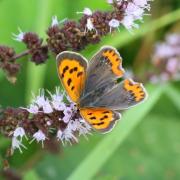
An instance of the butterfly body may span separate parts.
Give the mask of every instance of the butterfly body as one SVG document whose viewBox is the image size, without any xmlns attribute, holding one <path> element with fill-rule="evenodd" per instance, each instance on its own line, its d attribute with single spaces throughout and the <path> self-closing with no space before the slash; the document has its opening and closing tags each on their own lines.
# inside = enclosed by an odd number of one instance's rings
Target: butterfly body
<svg viewBox="0 0 180 180">
<path fill-rule="evenodd" d="M 144 88 L 141 83 L 136 83 L 130 79 L 127 79 L 120 83 L 117 83 L 117 79 L 122 77 L 124 73 L 124 69 L 122 67 L 122 59 L 118 52 L 115 48 L 108 46 L 104 46 L 101 50 L 94 55 L 89 64 L 88 64 L 86 59 L 84 57 L 77 53 L 66 51 L 60 53 L 57 57 L 57 68 L 60 79 L 67 93 L 73 102 L 77 104 L 79 110 L 82 117 L 96 130 L 103 133 L 110 131 L 114 126 L 116 122 L 121 116 L 117 110 L 121 110 L 126 109 L 137 104 L 145 99 L 147 95 Z"/>
</svg>

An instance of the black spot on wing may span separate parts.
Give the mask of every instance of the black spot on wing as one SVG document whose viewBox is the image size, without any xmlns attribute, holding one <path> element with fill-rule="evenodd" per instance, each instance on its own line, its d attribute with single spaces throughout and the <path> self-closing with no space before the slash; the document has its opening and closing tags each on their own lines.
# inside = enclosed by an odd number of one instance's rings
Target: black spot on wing
<svg viewBox="0 0 180 180">
<path fill-rule="evenodd" d="M 84 73 L 82 72 L 78 72 L 77 75 L 78 78 L 80 76 Z"/>
<path fill-rule="evenodd" d="M 104 111 L 103 114 L 109 114 L 109 111 Z"/>
<path fill-rule="evenodd" d="M 67 81 L 68 86 L 70 86 L 70 85 L 72 81 L 72 79 L 70 77 Z"/>
<path fill-rule="evenodd" d="M 104 124 L 104 122 L 99 122 L 101 123 L 92 123 L 92 125 L 98 125 L 99 126 Z"/>
<path fill-rule="evenodd" d="M 69 70 L 69 73 L 72 74 L 74 70 L 73 68 Z"/>
<path fill-rule="evenodd" d="M 66 65 L 63 69 L 63 74 L 69 69 L 68 65 L 67 67 Z"/>
<path fill-rule="evenodd" d="M 117 53 L 113 52 L 112 56 L 116 56 L 116 54 Z"/>
<path fill-rule="evenodd" d="M 89 118 L 92 120 L 95 120 L 97 118 L 94 116 Z"/>
<path fill-rule="evenodd" d="M 92 115 L 92 113 L 88 113 L 88 115 Z"/>
<path fill-rule="evenodd" d="M 109 117 L 106 115 L 101 118 L 99 119 L 102 120 L 107 119 Z"/>
</svg>

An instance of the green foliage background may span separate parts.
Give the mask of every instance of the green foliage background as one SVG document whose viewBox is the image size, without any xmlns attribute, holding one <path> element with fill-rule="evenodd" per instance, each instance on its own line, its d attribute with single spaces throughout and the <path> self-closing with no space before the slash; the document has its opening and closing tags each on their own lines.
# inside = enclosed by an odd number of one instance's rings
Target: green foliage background
<svg viewBox="0 0 180 180">
<path fill-rule="evenodd" d="M 47 180 L 66 179 L 93 179 L 97 180 L 122 179 L 180 179 L 180 89 L 179 82 L 172 83 L 154 86 L 150 84 L 147 84 L 149 99 L 144 103 L 139 106 L 127 111 L 123 114 L 123 118 L 118 125 L 111 133 L 104 135 L 94 134 L 90 136 L 88 141 L 81 137 L 79 144 L 71 146 L 61 147 L 61 151 L 57 154 L 53 154 L 41 149 L 41 146 L 35 143 L 30 145 L 26 144 L 29 150 L 24 150 L 23 155 L 16 151 L 14 155 L 10 160 L 10 166 L 23 176 L 23 179 L 43 179 Z M 166 34 L 172 32 L 180 32 L 180 4 L 179 0 L 155 0 L 152 4 L 151 16 L 146 16 L 144 24 L 141 25 L 139 30 L 135 30 L 133 35 L 122 28 L 120 32 L 104 38 L 100 44 L 87 47 L 82 53 L 88 58 L 102 45 L 112 45 L 118 48 L 124 60 L 124 64 L 125 68 L 131 67 L 138 74 L 141 70 L 150 60 L 154 45 L 158 40 L 163 40 Z M 50 23 L 52 16 L 57 15 L 59 19 L 69 18 L 78 19 L 77 11 L 82 11 L 84 7 L 88 7 L 94 10 L 106 10 L 112 8 L 103 0 L 78 0 L 74 1 L 70 0 L 31 0 L 27 1 L 23 0 L 0 0 L 0 43 L 9 45 L 13 47 L 19 52 L 25 48 L 23 44 L 13 41 L 11 37 L 12 32 L 17 33 L 18 26 L 24 31 L 34 31 L 46 38 L 45 31 Z M 31 97 L 31 92 L 37 92 L 39 88 L 45 88 L 52 91 L 60 84 L 56 71 L 55 63 L 55 59 L 52 55 L 46 64 L 38 67 L 27 61 L 27 57 L 18 60 L 22 66 L 17 82 L 14 86 L 8 82 L 0 70 L 0 104 L 4 107 L 11 106 L 15 107 L 26 106 Z M 4 158 L 6 148 L 10 145 L 10 141 L 0 135 L 0 161 Z"/>
</svg>

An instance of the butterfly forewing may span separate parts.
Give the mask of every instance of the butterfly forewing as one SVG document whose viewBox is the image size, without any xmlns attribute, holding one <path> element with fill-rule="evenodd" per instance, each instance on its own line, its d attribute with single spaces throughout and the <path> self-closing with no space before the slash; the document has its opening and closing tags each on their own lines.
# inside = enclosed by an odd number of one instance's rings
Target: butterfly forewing
<svg viewBox="0 0 180 180">
<path fill-rule="evenodd" d="M 73 102 L 78 102 L 81 92 L 84 87 L 85 80 L 86 74 L 87 63 L 85 58 L 80 55 L 79 54 L 67 51 L 60 53 L 57 57 L 57 70 L 61 81 L 67 93 Z"/>
<path fill-rule="evenodd" d="M 97 131 L 103 133 L 109 132 L 114 126 L 116 122 L 116 121 L 120 119 L 120 114 L 117 112 L 111 110 L 107 108 L 82 108 L 84 109 L 80 109 L 81 116 Z"/>
<path fill-rule="evenodd" d="M 111 83 L 114 82 L 115 79 L 122 77 L 124 73 L 124 69 L 122 67 L 122 59 L 120 55 L 117 51 L 117 50 L 112 47 L 108 46 L 104 46 L 91 60 L 87 71 L 87 77 L 84 90 L 82 95 L 85 96 L 90 92 L 101 87 L 105 84 Z"/>
</svg>

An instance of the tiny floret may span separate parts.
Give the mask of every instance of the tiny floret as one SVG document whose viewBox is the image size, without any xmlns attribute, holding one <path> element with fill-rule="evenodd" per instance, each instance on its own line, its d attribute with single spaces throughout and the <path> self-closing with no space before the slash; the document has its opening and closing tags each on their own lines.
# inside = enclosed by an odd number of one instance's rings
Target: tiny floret
<svg viewBox="0 0 180 180">
<path fill-rule="evenodd" d="M 132 16 L 125 16 L 123 20 L 121 22 L 125 27 L 125 28 L 131 32 L 132 28 L 134 27 L 135 28 L 139 28 L 139 25 L 135 23 L 134 24 L 134 20 Z"/>
<path fill-rule="evenodd" d="M 144 12 L 143 8 L 141 8 L 137 6 L 133 3 L 129 3 L 125 11 L 125 13 L 129 16 L 130 15 L 134 17 L 134 20 L 138 19 L 142 19 L 142 16 Z"/>
<path fill-rule="evenodd" d="M 86 16 L 87 15 L 91 16 L 92 14 L 92 12 L 90 8 L 85 8 L 83 12 Z"/>
<path fill-rule="evenodd" d="M 87 20 L 86 27 L 86 31 L 90 31 L 95 30 L 97 34 L 97 31 L 94 26 L 91 18 L 88 18 Z"/>
<path fill-rule="evenodd" d="M 114 19 L 113 18 L 110 22 L 109 20 L 109 26 L 113 28 L 115 28 L 119 27 L 120 23 L 118 20 Z"/>
<path fill-rule="evenodd" d="M 91 31 L 92 30 L 94 29 L 94 26 L 90 17 L 89 19 L 88 17 L 87 22 L 87 26 L 86 24 L 87 29 Z"/>
<path fill-rule="evenodd" d="M 44 90 L 40 91 L 38 96 L 35 98 L 34 103 L 36 103 L 39 107 L 39 108 L 43 107 L 44 103 L 45 105 L 46 100 L 44 94 Z"/>
<path fill-rule="evenodd" d="M 71 107 L 65 107 L 67 108 L 63 111 L 64 115 L 63 120 L 65 123 L 68 123 L 72 116 L 72 112 L 73 114 L 72 109 Z"/>
<path fill-rule="evenodd" d="M 46 100 L 43 105 L 42 108 L 43 108 L 43 112 L 47 114 L 52 113 L 53 112 L 53 108 L 51 106 L 49 102 L 49 100 Z"/>
<path fill-rule="evenodd" d="M 33 104 L 31 104 L 29 108 L 23 108 L 21 109 L 26 109 L 29 113 L 33 114 L 37 114 L 39 111 L 39 109 L 37 105 Z"/>
<path fill-rule="evenodd" d="M 37 131 L 37 132 L 33 134 L 33 140 L 31 142 L 34 140 L 36 140 L 38 142 L 42 142 L 42 146 L 44 146 L 44 143 L 43 142 L 47 139 L 44 133 L 40 130 Z"/>
<path fill-rule="evenodd" d="M 22 31 L 20 28 L 18 28 L 19 34 L 14 34 L 13 32 L 12 36 L 13 34 L 13 39 L 17 41 L 22 42 L 24 38 L 25 33 L 23 32 Z"/>
<path fill-rule="evenodd" d="M 107 0 L 107 3 L 112 4 L 115 2 L 120 3 L 123 1 L 121 0 Z M 128 0 L 123 0 L 126 1 Z"/>
<path fill-rule="evenodd" d="M 111 34 L 112 28 L 118 28 L 120 24 L 120 23 L 117 19 L 113 19 L 109 21 L 110 31 Z"/>
<path fill-rule="evenodd" d="M 150 10 L 150 5 L 148 3 L 149 1 L 153 1 L 151 0 L 133 0 L 133 3 L 138 6 L 142 8 L 144 8 L 148 10 Z"/>
<path fill-rule="evenodd" d="M 71 123 L 68 123 L 68 124 L 66 128 L 62 133 L 61 140 L 64 145 L 67 141 L 68 142 L 71 144 L 72 141 L 78 142 L 78 140 L 74 134 L 74 131 L 72 126 Z"/>
<path fill-rule="evenodd" d="M 51 27 L 55 26 L 59 24 L 57 16 L 53 16 L 52 19 Z"/>
<path fill-rule="evenodd" d="M 51 99 L 53 100 L 51 100 L 53 108 L 56 110 L 61 111 L 65 110 L 66 106 L 64 102 L 63 103 L 63 99 L 64 95 L 60 93 L 59 89 L 57 87 L 56 89 L 56 93 L 54 94 L 48 93 L 51 95 Z"/>
<path fill-rule="evenodd" d="M 20 137 L 21 139 L 22 142 L 22 139 L 25 135 L 26 137 L 25 132 L 25 130 L 21 127 L 17 127 L 14 131 L 13 136 L 17 138 L 18 137 Z"/>
<path fill-rule="evenodd" d="M 11 145 L 12 150 L 19 149 L 19 150 L 22 154 L 22 149 L 21 148 L 27 149 L 26 146 L 23 145 L 20 140 L 17 139 L 17 137 L 12 137 L 12 147 Z"/>
<path fill-rule="evenodd" d="M 89 16 L 93 15 L 92 14 L 92 12 L 90 8 L 84 8 L 83 12 L 77 12 L 77 14 L 83 14 Z"/>
<path fill-rule="evenodd" d="M 59 141 L 62 140 L 62 134 L 63 134 L 61 130 L 60 129 L 57 131 L 57 135 L 56 136 Z"/>
</svg>

